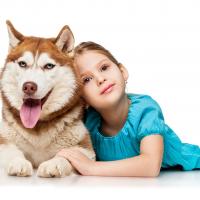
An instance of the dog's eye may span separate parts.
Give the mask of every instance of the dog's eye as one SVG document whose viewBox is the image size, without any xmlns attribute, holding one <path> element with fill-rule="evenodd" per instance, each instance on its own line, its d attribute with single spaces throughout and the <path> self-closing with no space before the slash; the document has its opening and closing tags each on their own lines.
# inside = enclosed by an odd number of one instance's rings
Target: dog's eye
<svg viewBox="0 0 200 200">
<path fill-rule="evenodd" d="M 51 63 L 47 63 L 44 67 L 44 69 L 51 69 L 55 67 L 55 65 Z"/>
<path fill-rule="evenodd" d="M 27 67 L 27 63 L 23 61 L 19 61 L 18 64 L 19 66 L 24 68 Z"/>
</svg>

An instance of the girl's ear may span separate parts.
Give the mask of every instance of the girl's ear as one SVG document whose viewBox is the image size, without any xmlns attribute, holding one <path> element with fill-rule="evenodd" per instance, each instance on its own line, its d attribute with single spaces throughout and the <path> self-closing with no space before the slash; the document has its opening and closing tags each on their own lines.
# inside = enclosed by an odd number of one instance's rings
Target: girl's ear
<svg viewBox="0 0 200 200">
<path fill-rule="evenodd" d="M 129 76 L 127 69 L 122 65 L 124 64 L 119 63 L 119 68 L 123 76 L 125 81 L 127 81 Z"/>
</svg>

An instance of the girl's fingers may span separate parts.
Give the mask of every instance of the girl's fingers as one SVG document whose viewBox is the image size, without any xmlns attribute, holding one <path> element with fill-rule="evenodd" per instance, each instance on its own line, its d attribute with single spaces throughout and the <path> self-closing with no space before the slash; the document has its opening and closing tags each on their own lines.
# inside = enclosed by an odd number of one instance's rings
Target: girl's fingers
<svg viewBox="0 0 200 200">
<path fill-rule="evenodd" d="M 80 160 L 79 159 L 79 157 L 76 152 L 70 151 L 66 151 L 68 152 L 59 152 L 57 155 L 65 158 L 69 160 L 70 161 Z"/>
<path fill-rule="evenodd" d="M 73 155 L 69 152 L 59 152 L 55 155 L 63 157 L 67 159 L 70 159 L 72 156 Z"/>
<path fill-rule="evenodd" d="M 66 155 L 67 156 L 72 154 L 73 152 L 69 149 L 63 149 L 56 154 L 58 155 Z"/>
<path fill-rule="evenodd" d="M 72 149 L 69 150 L 65 152 L 67 154 L 65 155 L 70 155 L 77 158 L 83 155 L 80 151 L 76 150 L 70 150 Z M 63 151 L 63 153 L 64 153 L 64 152 Z"/>
<path fill-rule="evenodd" d="M 71 165 L 77 165 L 84 161 L 86 156 L 78 150 L 72 149 L 65 149 L 62 151 L 58 152 L 58 154 L 56 155 L 63 157 L 68 160 L 73 164 Z"/>
<path fill-rule="evenodd" d="M 69 154 L 68 155 L 64 154 L 66 155 L 59 154 L 58 156 L 64 157 L 66 159 L 73 165 L 75 164 L 73 163 L 77 163 L 76 160 L 77 159 L 73 156 Z"/>
</svg>

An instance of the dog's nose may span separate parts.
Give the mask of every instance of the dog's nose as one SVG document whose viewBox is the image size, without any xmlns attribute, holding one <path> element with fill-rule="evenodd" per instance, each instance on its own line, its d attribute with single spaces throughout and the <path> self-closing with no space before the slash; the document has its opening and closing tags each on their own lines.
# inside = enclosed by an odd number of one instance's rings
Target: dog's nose
<svg viewBox="0 0 200 200">
<path fill-rule="evenodd" d="M 30 95 L 34 94 L 37 90 L 37 84 L 33 82 L 26 82 L 23 84 L 23 88 L 22 89 L 25 94 Z"/>
</svg>

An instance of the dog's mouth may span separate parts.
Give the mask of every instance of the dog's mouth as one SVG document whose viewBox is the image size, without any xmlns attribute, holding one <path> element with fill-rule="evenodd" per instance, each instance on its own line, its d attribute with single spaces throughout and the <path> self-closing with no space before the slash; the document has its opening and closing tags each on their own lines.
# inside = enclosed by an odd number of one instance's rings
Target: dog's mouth
<svg viewBox="0 0 200 200">
<path fill-rule="evenodd" d="M 20 110 L 20 117 L 23 124 L 26 128 L 34 128 L 38 121 L 39 120 L 42 109 L 43 104 L 45 103 L 49 96 L 52 90 L 51 91 L 47 93 L 47 94 L 44 98 L 40 99 L 36 99 L 30 98 L 23 99 L 23 103 Z"/>
</svg>

